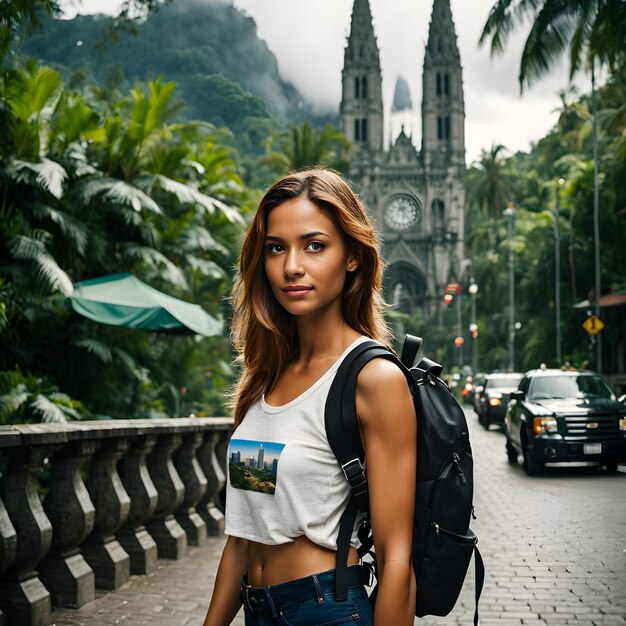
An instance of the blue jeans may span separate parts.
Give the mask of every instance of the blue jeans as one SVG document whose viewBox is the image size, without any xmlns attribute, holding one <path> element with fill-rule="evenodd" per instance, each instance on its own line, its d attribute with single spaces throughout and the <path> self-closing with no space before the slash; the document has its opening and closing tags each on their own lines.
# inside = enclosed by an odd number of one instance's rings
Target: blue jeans
<svg viewBox="0 0 626 626">
<path fill-rule="evenodd" d="M 356 622 L 361 626 L 373 626 L 373 609 L 362 582 L 354 582 L 349 586 L 347 599 L 340 602 L 335 599 L 334 591 L 335 569 L 278 585 L 263 587 L 250 587 L 244 575 L 241 585 L 246 626 L 326 626 Z M 359 578 L 355 569 L 362 566 L 350 566 L 353 581 Z"/>
</svg>

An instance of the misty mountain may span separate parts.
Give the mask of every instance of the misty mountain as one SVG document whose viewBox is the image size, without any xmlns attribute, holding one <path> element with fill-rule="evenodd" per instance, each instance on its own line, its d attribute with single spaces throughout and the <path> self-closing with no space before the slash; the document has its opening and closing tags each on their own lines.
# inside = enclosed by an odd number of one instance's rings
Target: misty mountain
<svg viewBox="0 0 626 626">
<path fill-rule="evenodd" d="M 255 21 L 224 0 L 174 0 L 135 25 L 136 34 L 120 31 L 114 41 L 108 35 L 113 19 L 105 15 L 79 16 L 71 20 L 45 20 L 43 28 L 32 35 L 22 47 L 27 56 L 34 56 L 77 81 L 96 82 L 106 87 L 126 88 L 136 81 L 163 74 L 166 79 L 178 82 L 177 97 L 187 103 L 183 116 L 190 119 L 204 119 L 236 131 L 245 118 L 273 118 L 280 122 L 299 121 L 308 108 L 296 89 L 280 77 L 275 56 L 258 36 Z"/>
</svg>

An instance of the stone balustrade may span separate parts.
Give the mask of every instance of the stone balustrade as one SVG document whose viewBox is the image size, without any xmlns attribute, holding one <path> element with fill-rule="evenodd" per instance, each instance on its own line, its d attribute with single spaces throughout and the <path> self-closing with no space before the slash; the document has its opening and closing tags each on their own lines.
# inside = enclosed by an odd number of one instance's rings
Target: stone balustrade
<svg viewBox="0 0 626 626">
<path fill-rule="evenodd" d="M 77 608 L 94 599 L 96 590 L 112 590 L 127 582 L 131 574 L 149 574 L 155 570 L 157 558 L 177 559 L 184 555 L 187 545 L 202 545 L 208 536 L 223 532 L 223 509 L 219 495 L 224 486 L 227 442 L 233 428 L 233 418 L 182 418 L 178 419 L 81 421 L 64 424 L 17 425 L 0 427 L 0 626 L 48 626 L 51 622 L 51 606 Z"/>
</svg>

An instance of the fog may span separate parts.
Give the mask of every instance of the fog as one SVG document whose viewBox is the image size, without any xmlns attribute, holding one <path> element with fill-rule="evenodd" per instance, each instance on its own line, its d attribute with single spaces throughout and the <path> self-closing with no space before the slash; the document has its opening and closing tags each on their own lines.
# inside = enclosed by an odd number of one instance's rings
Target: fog
<svg viewBox="0 0 626 626">
<path fill-rule="evenodd" d="M 557 93 L 568 85 L 568 69 L 565 60 L 548 75 L 520 95 L 518 80 L 519 62 L 525 33 L 516 33 L 511 39 L 504 55 L 491 59 L 487 45 L 478 49 L 478 39 L 494 0 L 451 0 L 464 74 L 467 158 L 468 163 L 477 158 L 481 149 L 487 149 L 494 143 L 504 144 L 510 151 L 527 150 L 532 142 L 546 134 L 557 120 L 555 109 L 561 104 Z M 353 0 L 318 0 L 311 2 L 300 0 L 234 0 L 234 5 L 255 19 L 259 35 L 276 55 L 282 76 L 294 84 L 319 111 L 338 111 L 344 48 L 349 29 Z M 396 78 L 401 75 L 408 81 L 415 110 L 411 123 L 414 143 L 419 147 L 422 65 L 433 0 L 370 0 L 376 34 L 380 51 L 386 113 L 390 111 Z M 80 5 L 80 12 L 114 12 L 120 1 L 84 0 Z M 587 76 L 577 76 L 575 82 L 582 91 L 590 89 Z M 196 0 L 208 2 L 233 0 Z M 385 128 L 389 135 L 389 120 Z"/>
<path fill-rule="evenodd" d="M 554 112 L 560 102 L 557 93 L 568 85 L 568 68 L 564 62 L 521 96 L 518 82 L 519 62 L 524 41 L 524 33 L 514 34 L 504 55 L 492 59 L 487 46 L 478 49 L 479 37 L 494 0 L 450 0 L 464 72 L 467 158 L 468 163 L 477 158 L 482 148 L 487 149 L 494 143 L 501 143 L 512 151 L 529 149 L 531 141 L 541 138 L 555 124 L 557 116 Z M 348 37 L 353 0 L 318 0 L 314 2 L 294 2 L 290 0 L 234 0 L 234 4 L 256 20 L 259 34 L 277 57 L 281 74 L 296 85 L 303 94 L 320 108 L 338 110 L 345 41 Z M 413 128 L 413 142 L 419 147 L 422 66 L 433 0 L 369 0 L 381 57 L 385 110 L 390 112 L 396 78 L 399 74 L 408 81 L 415 110 Z M 582 75 L 575 80 L 581 89 L 589 89 L 589 80 Z"/>
</svg>

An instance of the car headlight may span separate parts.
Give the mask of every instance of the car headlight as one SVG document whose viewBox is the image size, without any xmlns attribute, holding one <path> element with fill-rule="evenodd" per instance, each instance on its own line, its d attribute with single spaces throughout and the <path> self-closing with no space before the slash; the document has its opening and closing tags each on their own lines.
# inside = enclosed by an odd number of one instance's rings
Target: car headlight
<svg viewBox="0 0 626 626">
<path fill-rule="evenodd" d="M 626 431 L 626 417 L 622 417 L 619 421 L 619 427 L 621 431 Z"/>
<path fill-rule="evenodd" d="M 558 427 L 557 420 L 553 417 L 535 417 L 533 420 L 533 430 L 537 435 L 541 434 L 545 432 L 558 432 Z"/>
<path fill-rule="evenodd" d="M 501 399 L 497 397 L 493 397 L 489 398 L 489 405 L 492 406 L 500 406 L 501 404 Z"/>
</svg>

